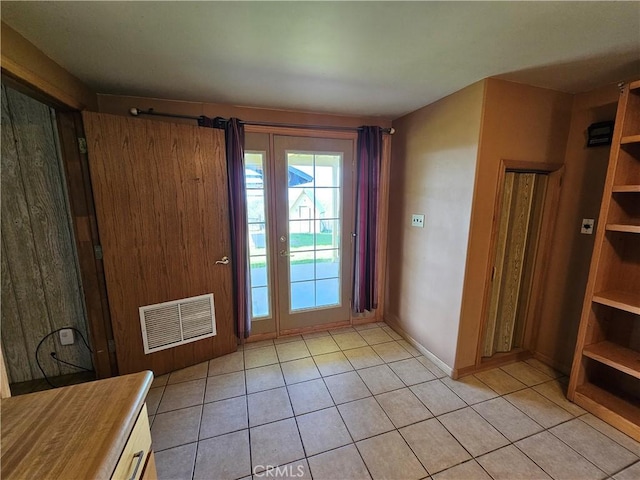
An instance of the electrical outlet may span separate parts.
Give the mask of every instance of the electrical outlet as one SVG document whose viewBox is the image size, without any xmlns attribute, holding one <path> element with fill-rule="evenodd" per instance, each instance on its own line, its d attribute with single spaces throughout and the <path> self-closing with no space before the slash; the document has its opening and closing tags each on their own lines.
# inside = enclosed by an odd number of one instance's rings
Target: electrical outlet
<svg viewBox="0 0 640 480">
<path fill-rule="evenodd" d="M 593 234 L 594 226 L 594 219 L 584 219 L 582 220 L 581 229 L 581 233 L 584 234 Z"/>
<path fill-rule="evenodd" d="M 67 328 L 59 331 L 59 336 L 61 345 L 72 345 L 74 342 L 74 333 L 72 329 Z"/>
<path fill-rule="evenodd" d="M 412 226 L 415 227 L 424 228 L 424 222 L 425 216 L 422 214 L 412 214 Z"/>
</svg>

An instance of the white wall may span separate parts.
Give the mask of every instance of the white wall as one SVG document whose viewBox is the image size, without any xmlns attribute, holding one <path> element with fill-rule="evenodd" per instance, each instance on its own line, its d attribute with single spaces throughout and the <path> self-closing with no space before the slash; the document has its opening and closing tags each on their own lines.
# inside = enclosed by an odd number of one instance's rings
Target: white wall
<svg viewBox="0 0 640 480">
<path fill-rule="evenodd" d="M 393 138 L 390 187 L 388 266 L 385 309 L 385 320 L 398 326 L 446 364 L 453 368 L 455 358 L 467 249 L 485 82 L 481 81 L 426 107 L 411 113 L 393 122 L 396 132 Z M 410 227 L 411 213 L 425 214 L 425 228 Z"/>
</svg>

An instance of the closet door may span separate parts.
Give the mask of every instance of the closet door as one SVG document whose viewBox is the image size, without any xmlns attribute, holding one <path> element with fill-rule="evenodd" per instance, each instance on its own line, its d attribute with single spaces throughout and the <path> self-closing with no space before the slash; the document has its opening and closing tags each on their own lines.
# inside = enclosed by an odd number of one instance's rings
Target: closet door
<svg viewBox="0 0 640 480">
<path fill-rule="evenodd" d="M 532 301 L 531 294 L 535 263 L 542 224 L 542 215 L 547 185 L 548 175 L 540 173 L 507 171 L 505 176 L 502 205 L 496 245 L 495 265 L 490 295 L 490 301 L 483 348 L 483 356 L 489 357 L 498 352 L 508 352 L 515 348 L 523 346 L 527 315 Z"/>
<path fill-rule="evenodd" d="M 236 350 L 236 342 L 233 325 L 232 282 L 232 267 L 221 259 L 231 256 L 228 208 L 227 181 L 223 131 L 186 125 L 86 112 L 83 116 L 86 133 L 92 182 L 119 370 L 121 374 L 150 369 L 158 375 L 204 361 Z M 213 293 L 216 333 L 212 336 L 145 354 L 139 307 L 189 298 Z M 154 325 L 158 328 L 165 328 L 161 322 Z"/>
</svg>

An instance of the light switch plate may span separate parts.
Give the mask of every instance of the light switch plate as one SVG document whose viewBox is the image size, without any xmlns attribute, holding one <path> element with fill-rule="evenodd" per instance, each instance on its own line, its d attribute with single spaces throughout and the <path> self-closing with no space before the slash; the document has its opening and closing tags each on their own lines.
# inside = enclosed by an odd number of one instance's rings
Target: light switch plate
<svg viewBox="0 0 640 480">
<path fill-rule="evenodd" d="M 581 233 L 584 234 L 593 234 L 594 226 L 594 219 L 584 219 L 582 220 L 581 229 Z"/>
<path fill-rule="evenodd" d="M 425 216 L 422 214 L 412 214 L 412 226 L 415 227 L 424 228 L 424 222 Z"/>
</svg>

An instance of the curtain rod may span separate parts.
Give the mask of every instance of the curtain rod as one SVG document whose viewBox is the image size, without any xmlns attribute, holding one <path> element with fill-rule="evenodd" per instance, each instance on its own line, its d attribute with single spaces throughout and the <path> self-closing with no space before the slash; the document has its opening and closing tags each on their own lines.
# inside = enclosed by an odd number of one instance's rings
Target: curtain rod
<svg viewBox="0 0 640 480">
<path fill-rule="evenodd" d="M 347 131 L 357 131 L 362 129 L 359 127 L 345 127 L 337 126 L 315 125 L 281 123 L 268 122 L 241 121 L 243 125 L 265 126 L 308 129 L 330 130 Z M 155 112 L 153 108 L 149 108 L 148 110 L 143 110 L 132 106 L 128 112 L 133 116 L 147 115 L 156 116 L 161 116 L 186 119 L 197 121 L 206 116 L 197 116 L 168 113 Z M 392 135 L 395 133 L 395 128 L 382 128 L 383 133 L 386 133 Z"/>
</svg>

